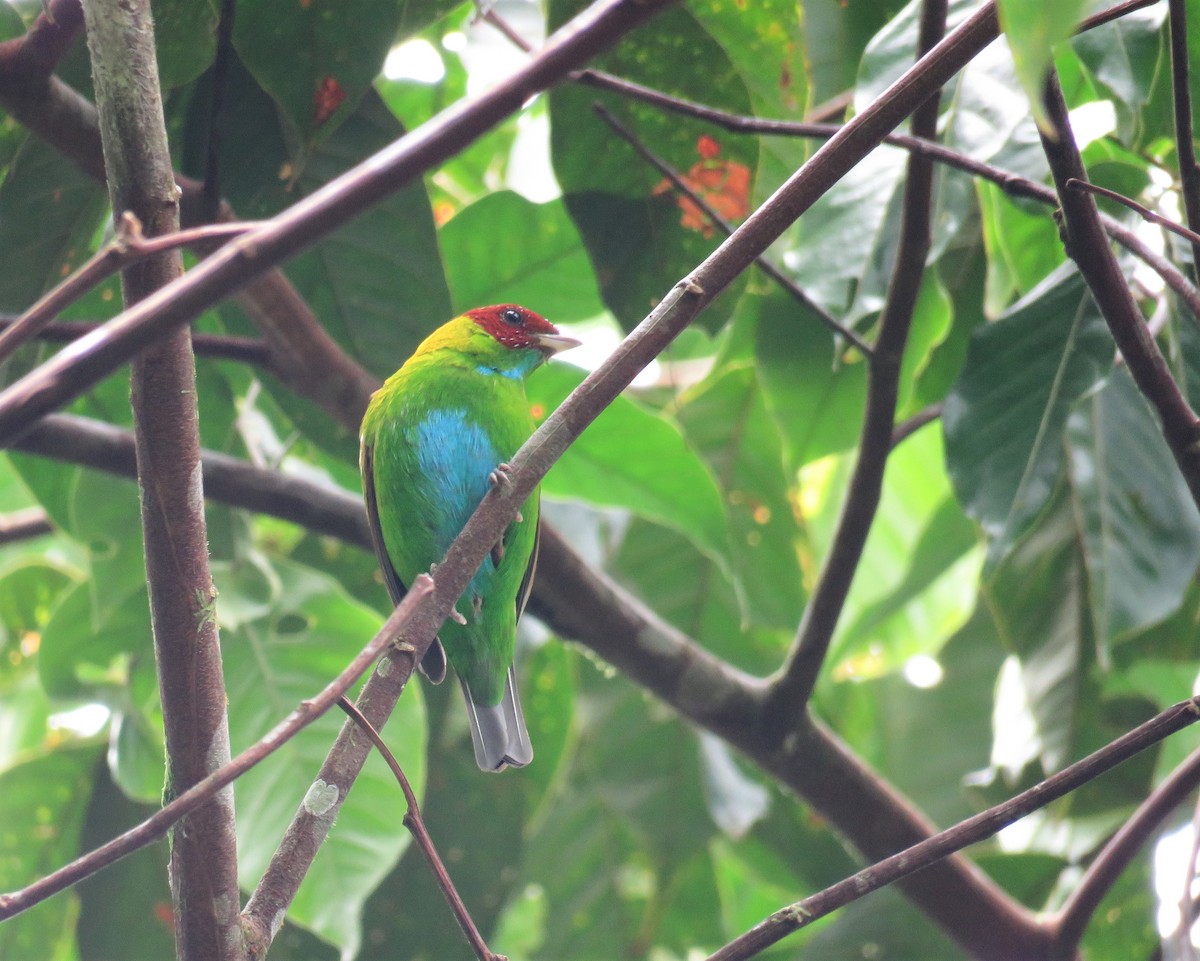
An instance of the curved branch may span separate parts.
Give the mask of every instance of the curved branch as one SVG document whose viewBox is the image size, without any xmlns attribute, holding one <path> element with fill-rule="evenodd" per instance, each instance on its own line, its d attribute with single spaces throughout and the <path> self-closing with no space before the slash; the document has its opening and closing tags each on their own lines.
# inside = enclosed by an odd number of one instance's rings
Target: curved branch
<svg viewBox="0 0 1200 961">
<path fill-rule="evenodd" d="M 1143 849 L 1164 819 L 1184 801 L 1200 781 L 1200 749 L 1188 756 L 1148 797 L 1105 845 L 1050 924 L 1063 957 L 1071 957 L 1077 951 L 1087 925 L 1103 899 L 1138 852 Z"/>
<path fill-rule="evenodd" d="M 1195 500 L 1200 505 L 1200 420 L 1184 398 L 1137 306 L 1109 245 L 1092 194 L 1067 187 L 1070 179 L 1088 180 L 1069 122 L 1068 110 L 1056 76 L 1052 72 L 1045 86 L 1044 103 L 1054 133 L 1042 135 L 1042 144 L 1054 177 L 1065 226 L 1067 252 L 1079 268 L 1141 393 L 1157 412 L 1165 438 Z"/>
<path fill-rule="evenodd" d="M 855 467 L 840 511 L 831 547 L 808 603 L 787 661 L 776 675 L 769 698 L 771 708 L 786 716 L 797 716 L 806 711 L 869 536 L 882 493 L 884 474 L 892 443 L 903 355 L 925 270 L 932 237 L 933 163 L 929 158 L 913 152 L 908 159 L 898 246 L 873 354 L 869 357 L 867 393 Z M 923 0 L 917 56 L 931 49 L 944 34 L 947 9 L 946 0 Z M 938 93 L 924 101 L 912 117 L 913 135 L 929 141 L 936 137 L 939 99 Z"/>
</svg>

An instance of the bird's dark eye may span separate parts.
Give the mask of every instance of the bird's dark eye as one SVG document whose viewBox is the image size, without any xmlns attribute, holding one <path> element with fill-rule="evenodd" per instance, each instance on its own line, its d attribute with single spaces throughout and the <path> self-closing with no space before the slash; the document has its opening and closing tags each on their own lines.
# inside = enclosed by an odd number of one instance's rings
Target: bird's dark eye
<svg viewBox="0 0 1200 961">
<path fill-rule="evenodd" d="M 503 310 L 501 315 L 503 320 L 507 323 L 514 326 L 521 326 L 523 323 L 523 317 L 521 312 L 514 308 L 508 308 Z"/>
</svg>

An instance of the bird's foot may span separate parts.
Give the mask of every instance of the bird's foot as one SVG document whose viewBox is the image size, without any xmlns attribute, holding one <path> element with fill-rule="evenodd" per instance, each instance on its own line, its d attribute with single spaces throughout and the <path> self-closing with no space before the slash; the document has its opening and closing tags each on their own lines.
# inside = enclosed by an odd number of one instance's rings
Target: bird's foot
<svg viewBox="0 0 1200 961">
<path fill-rule="evenodd" d="M 496 468 L 489 473 L 489 483 L 494 487 L 500 487 L 508 484 L 510 479 L 508 475 L 512 470 L 511 465 L 506 462 L 500 462 Z"/>
<path fill-rule="evenodd" d="M 449 616 L 454 622 L 462 626 L 466 626 L 468 622 L 466 618 L 456 609 L 452 609 Z"/>
</svg>

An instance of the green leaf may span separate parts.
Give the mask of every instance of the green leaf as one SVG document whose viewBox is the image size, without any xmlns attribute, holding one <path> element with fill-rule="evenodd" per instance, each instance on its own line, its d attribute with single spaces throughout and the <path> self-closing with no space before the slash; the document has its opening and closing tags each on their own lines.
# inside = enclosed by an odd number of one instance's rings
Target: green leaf
<svg viewBox="0 0 1200 961">
<path fill-rule="evenodd" d="M 555 174 L 562 188 L 566 205 L 589 251 L 604 301 L 626 330 L 636 325 L 676 282 L 713 250 L 721 239 L 704 224 L 689 218 L 658 172 L 642 160 L 595 114 L 593 103 L 603 103 L 645 143 L 680 173 L 709 171 L 716 181 L 709 198 L 731 203 L 730 214 L 750 197 L 750 175 L 759 160 L 756 144 L 744 138 L 718 136 L 710 125 L 578 84 L 562 84 L 550 93 L 551 145 Z M 727 54 L 689 10 L 678 6 L 657 16 L 653 30 L 636 31 L 591 66 L 666 92 L 745 115 L 752 109 L 746 86 Z M 710 331 L 718 329 L 730 313 L 745 282 L 744 276 L 704 311 L 699 320 Z M 550 6 L 551 24 L 560 24 L 584 5 L 577 0 L 555 0 Z M 709 151 L 715 147 L 719 155 L 703 158 L 699 150 L 702 136 Z M 742 220 L 746 212 L 726 219 Z"/>
<path fill-rule="evenodd" d="M 55 285 L 88 258 L 92 239 L 107 210 L 107 197 L 102 186 L 79 170 L 73 163 L 36 136 L 25 139 L 0 187 L 0 248 L 6 252 L 0 263 L 0 311 L 20 312 L 26 309 L 47 289 Z"/>
<path fill-rule="evenodd" d="M 845 626 L 837 635 L 829 657 L 837 675 L 859 679 L 892 671 L 916 654 L 936 654 L 943 643 L 964 625 L 975 604 L 976 585 L 981 558 L 975 529 L 954 501 L 945 474 L 931 474 L 927 465 L 942 462 L 942 445 L 938 430 L 930 425 L 909 438 L 889 458 L 882 497 L 840 622 Z"/>
<path fill-rule="evenodd" d="M 1072 47 L 1103 90 L 1113 94 L 1112 101 L 1117 109 L 1121 139 L 1127 143 L 1138 140 L 1143 108 L 1148 104 L 1157 73 L 1169 69 L 1162 26 L 1167 14 L 1165 7 L 1131 12 L 1109 23 L 1077 35 L 1072 39 Z"/>
<path fill-rule="evenodd" d="M 0 835 L 0 889 L 14 892 L 78 856 L 80 833 L 92 786 L 92 776 L 100 754 L 96 744 L 74 745 L 42 753 L 0 772 L 0 822 L 5 826 Z M 37 905 L 0 926 L 0 956 L 25 961 L 49 961 L 69 956 L 78 912 L 78 896 L 71 891 Z"/>
<path fill-rule="evenodd" d="M 1064 0 L 1054 3 L 1045 3 L 1040 0 L 998 0 L 998 11 L 1001 26 L 1013 55 L 1018 78 L 1030 101 L 1035 117 L 1043 118 L 1042 92 L 1047 70 L 1051 64 L 1053 46 L 1071 37 L 1087 5 L 1086 0 Z"/>
<path fill-rule="evenodd" d="M 535 205 L 513 192 L 501 191 L 487 196 L 463 209 L 439 230 L 439 238 L 457 313 L 482 305 L 513 302 L 526 305 L 557 323 L 584 321 L 605 311 L 596 289 L 596 281 L 581 240 L 561 201 Z M 519 238 L 519 242 L 498 242 L 498 238 Z"/>
<path fill-rule="evenodd" d="M 267 612 L 222 630 L 232 752 L 236 754 L 256 742 L 304 699 L 314 695 L 342 670 L 379 628 L 378 614 L 351 600 L 326 576 L 291 563 L 275 561 Z M 336 822 L 292 904 L 289 917 L 342 948 L 343 955 L 353 957 L 361 941 L 360 922 L 364 901 L 397 862 L 410 837 L 400 824 L 405 806 L 398 785 L 380 757 L 373 752 L 342 806 Z M 272 756 L 237 781 L 235 788 L 239 843 L 239 873 L 243 884 L 251 888 L 261 875 L 282 834 L 309 789 L 343 719 L 333 711 L 297 735 Z M 423 788 L 425 772 L 425 712 L 419 689 L 414 684 L 405 691 L 384 733 L 419 797 Z M 243 577 L 250 577 L 252 591 L 260 583 L 261 571 L 237 566 L 213 571 L 218 587 L 236 590 Z"/>
<path fill-rule="evenodd" d="M 994 569 L 983 588 L 1002 640 L 1019 659 L 998 685 L 998 716 L 1010 719 L 998 736 L 1007 738 L 1012 747 L 1026 753 L 1019 761 L 1040 760 L 1046 773 L 1057 770 L 1074 758 L 1081 704 L 1086 694 L 1091 637 L 1087 629 L 1086 573 L 1076 544 L 1078 535 L 1068 500 L 1061 484 L 1036 526 Z M 1025 732 L 1019 715 L 1025 711 L 1034 729 Z M 1012 743 L 1024 733 L 1024 744 Z M 1020 765 L 1014 761 L 1008 766 L 1017 771 Z"/>
<path fill-rule="evenodd" d="M 507 771 L 495 778 L 481 773 L 475 763 L 460 694 L 455 683 L 425 687 L 430 721 L 429 775 L 422 811 L 427 829 L 448 866 L 457 890 L 493 951 L 500 948 L 489 935 L 507 899 L 524 894 L 526 886 L 520 883 L 519 871 L 527 831 L 532 829 L 526 780 L 542 762 L 542 742 L 534 740 L 535 760 L 528 769 Z M 441 961 L 472 961 L 476 958 L 450 912 L 444 896 L 416 845 L 410 845 L 399 863 L 366 904 L 362 950 L 356 961 L 395 961 L 399 948 L 407 957 L 437 959 Z"/>
<path fill-rule="evenodd" d="M 747 624 L 792 630 L 797 622 L 806 596 L 800 562 L 802 536 L 793 511 L 792 491 L 783 468 L 783 454 L 779 433 L 767 414 L 765 393 L 750 366 L 731 366 L 718 371 L 684 395 L 677 413 L 691 443 L 704 457 L 717 478 L 727 506 L 735 582 L 743 601 L 743 618 Z"/>
<path fill-rule="evenodd" d="M 756 368 L 766 404 L 783 440 L 788 468 L 794 472 L 814 460 L 851 448 L 859 433 L 866 387 L 866 365 L 856 351 L 837 351 L 833 336 L 811 312 L 780 293 L 747 307 L 756 314 L 755 341 Z"/>
<path fill-rule="evenodd" d="M 1073 403 L 1095 385 L 1112 362 L 1113 346 L 1107 328 L 1081 278 L 1075 272 L 1055 274 L 997 321 L 975 332 L 960 377 L 946 400 L 942 419 L 946 438 L 946 465 L 959 499 L 968 515 L 978 520 L 992 540 L 988 564 L 993 564 L 1026 532 L 1050 497 L 1063 460 L 1062 435 Z"/>
<path fill-rule="evenodd" d="M 121 958 L 125 961 L 160 961 L 174 956 L 173 914 L 168 879 L 168 843 L 163 840 L 132 853 L 82 882 L 78 888 L 81 906 L 78 928 L 79 953 L 85 959 Z M 101 772 L 96 779 L 84 827 L 82 849 L 91 850 L 134 826 L 152 814 L 157 805 L 140 805 L 129 801 L 111 780 Z M 162 772 L 160 763 L 159 786 L 161 791 Z"/>
<path fill-rule="evenodd" d="M 724 510 L 716 482 L 674 424 L 627 399 L 620 397 L 601 414 L 555 465 L 543 482 L 543 493 L 556 498 L 583 501 L 597 506 L 622 507 L 672 527 L 688 536 L 709 555 L 724 562 L 730 556 Z M 558 363 L 541 368 L 531 379 L 526 390 L 537 420 L 554 410 L 583 379 L 583 371 Z"/>
<path fill-rule="evenodd" d="M 153 7 L 154 29 L 159 77 L 164 92 L 194 80 L 208 68 L 215 56 L 216 44 L 217 13 L 214 5 L 206 0 L 155 0 Z M 258 3 L 243 5 L 238 11 L 239 16 L 256 8 Z"/>
<path fill-rule="evenodd" d="M 1072 488 L 1082 530 L 1082 544 L 1089 577 L 1089 601 L 1099 643 L 1105 651 L 1112 643 L 1168 616 L 1178 609 L 1200 561 L 1200 515 L 1165 443 L 1158 424 L 1125 368 L 1118 368 L 1102 388 L 1080 401 L 1068 421 L 1067 432 Z"/>
<path fill-rule="evenodd" d="M 290 137 L 303 149 L 324 138 L 353 113 L 379 73 L 389 49 L 395 41 L 422 28 L 455 6 L 443 0 L 314 0 L 300 4 L 279 0 L 259 0 L 239 6 L 234 25 L 234 46 L 244 63 L 278 103 L 288 123 Z"/>
</svg>

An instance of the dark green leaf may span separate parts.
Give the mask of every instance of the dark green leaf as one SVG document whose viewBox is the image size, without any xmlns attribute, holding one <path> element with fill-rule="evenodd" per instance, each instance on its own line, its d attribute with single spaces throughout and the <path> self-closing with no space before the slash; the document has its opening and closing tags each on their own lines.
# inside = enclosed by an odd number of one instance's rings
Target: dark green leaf
<svg viewBox="0 0 1200 961">
<path fill-rule="evenodd" d="M 388 50 L 396 39 L 421 29 L 453 6 L 444 0 L 311 0 L 297 5 L 286 0 L 258 0 L 239 6 L 234 27 L 234 47 L 263 87 L 277 100 L 288 123 L 290 135 L 303 151 L 327 136 L 356 109 L 382 67 Z"/>
<path fill-rule="evenodd" d="M 1180 606 L 1200 559 L 1200 515 L 1153 416 L 1126 369 L 1115 370 L 1102 389 L 1079 401 L 1067 424 L 1072 487 L 1082 532 L 1082 544 L 1089 577 L 1088 594 L 1098 641 L 1104 649 L 1121 638 L 1170 615 Z"/>
<path fill-rule="evenodd" d="M 988 563 L 994 563 L 1027 531 L 1051 494 L 1063 460 L 1063 431 L 1073 403 L 1096 384 L 1111 363 L 1113 348 L 1110 335 L 1079 275 L 1057 273 L 997 321 L 975 333 L 959 380 L 947 398 L 943 414 L 947 470 L 967 514 L 978 520 L 992 539 Z"/>
<path fill-rule="evenodd" d="M 580 500 L 597 506 L 622 507 L 671 526 L 688 536 L 711 557 L 724 561 L 729 552 L 721 494 L 704 463 L 690 449 L 676 425 L 628 400 L 617 398 L 567 451 L 546 477 L 542 488 L 549 497 Z M 583 372 L 564 364 L 550 364 L 531 377 L 527 390 L 537 420 L 552 412 L 583 379 Z"/>
<path fill-rule="evenodd" d="M 588 247 L 604 301 L 627 330 L 637 324 L 677 281 L 717 246 L 719 237 L 701 220 L 689 215 L 683 200 L 677 200 L 660 174 L 639 158 L 593 111 L 594 101 L 604 102 L 639 138 L 681 173 L 712 178 L 709 200 L 728 205 L 726 217 L 738 223 L 745 215 L 758 153 L 752 142 L 718 134 L 709 126 L 582 86 L 569 84 L 556 87 L 550 97 L 553 166 L 568 209 Z M 723 49 L 688 10 L 678 7 L 658 16 L 654 30 L 636 32 L 609 53 L 592 62 L 593 66 L 657 89 L 743 114 L 750 112 L 750 99 L 745 84 Z M 710 331 L 719 328 L 734 306 L 735 292 L 729 292 L 707 308 L 700 318 Z M 556 0 L 550 5 L 551 21 L 558 24 L 580 8 L 579 0 Z M 745 280 L 734 283 L 733 290 L 740 290 Z"/>
</svg>

